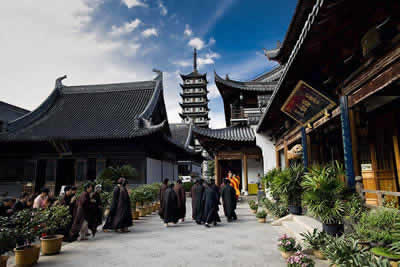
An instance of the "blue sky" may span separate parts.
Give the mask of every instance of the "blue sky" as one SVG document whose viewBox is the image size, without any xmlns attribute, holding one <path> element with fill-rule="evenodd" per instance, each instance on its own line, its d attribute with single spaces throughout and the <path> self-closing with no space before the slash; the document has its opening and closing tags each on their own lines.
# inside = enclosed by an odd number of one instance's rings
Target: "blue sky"
<svg viewBox="0 0 400 267">
<path fill-rule="evenodd" d="M 191 73 L 193 46 L 198 48 L 200 71 L 208 73 L 210 95 L 211 123 L 213 128 L 225 127 L 221 99 L 214 85 L 214 69 L 221 75 L 229 74 L 231 79 L 248 80 L 272 68 L 276 63 L 268 61 L 261 48 L 275 48 L 278 40 L 283 40 L 296 5 L 296 0 L 267 1 L 213 0 L 192 1 L 170 0 L 71 0 L 66 2 L 62 0 L 42 0 L 33 2 L 29 0 L 14 1 L 6 0 L 0 12 L 4 22 L 0 27 L 0 39 L 3 48 L 0 55 L 4 59 L 0 67 L 2 74 L 2 100 L 13 104 L 32 109 L 39 105 L 52 90 L 55 78 L 64 74 L 69 76 L 64 83 L 68 85 L 135 81 L 153 78 L 152 67 L 159 69 L 165 73 L 165 95 L 169 120 L 173 122 L 179 122 L 179 73 Z"/>
</svg>

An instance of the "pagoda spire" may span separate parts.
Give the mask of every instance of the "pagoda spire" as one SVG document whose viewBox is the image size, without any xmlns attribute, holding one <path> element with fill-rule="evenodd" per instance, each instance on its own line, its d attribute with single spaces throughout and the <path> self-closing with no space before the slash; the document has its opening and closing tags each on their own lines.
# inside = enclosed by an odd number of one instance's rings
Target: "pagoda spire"
<svg viewBox="0 0 400 267">
<path fill-rule="evenodd" d="M 198 49 L 194 48 L 194 53 L 193 66 L 195 73 L 197 70 L 197 50 Z"/>
</svg>

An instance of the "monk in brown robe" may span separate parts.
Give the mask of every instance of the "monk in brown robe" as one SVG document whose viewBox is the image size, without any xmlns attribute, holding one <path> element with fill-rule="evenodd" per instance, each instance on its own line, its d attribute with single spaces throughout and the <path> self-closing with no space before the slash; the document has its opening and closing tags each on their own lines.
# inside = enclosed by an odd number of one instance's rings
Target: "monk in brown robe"
<svg viewBox="0 0 400 267">
<path fill-rule="evenodd" d="M 169 178 L 165 178 L 160 188 L 159 195 L 160 204 L 159 215 L 161 219 L 164 219 L 164 196 L 165 192 L 168 187 Z"/>
<path fill-rule="evenodd" d="M 128 227 L 132 226 L 132 218 L 130 197 L 126 188 L 127 183 L 126 179 L 121 177 L 118 181 L 118 185 L 114 188 L 112 203 L 110 208 L 110 212 L 102 229 L 108 231 L 110 229 L 123 233 L 129 232 Z"/>
<path fill-rule="evenodd" d="M 179 220 L 180 218 L 183 223 L 186 213 L 186 198 L 185 191 L 182 184 L 182 180 L 178 179 L 177 183 L 174 188 L 175 193 L 177 194 L 177 198 L 178 202 L 177 205 L 178 207 L 177 214 Z"/>
<path fill-rule="evenodd" d="M 84 187 L 84 192 L 80 195 L 78 200 L 77 202 L 77 206 L 76 213 L 74 217 L 73 224 L 70 231 L 70 241 L 74 240 L 79 236 L 78 240 L 87 240 L 86 234 L 88 229 L 89 214 L 90 202 L 90 194 L 93 190 L 93 186 L 91 183 L 87 183 Z"/>
<path fill-rule="evenodd" d="M 205 189 L 202 184 L 203 183 L 201 179 L 197 179 L 195 184 L 193 185 L 191 190 L 192 202 L 192 216 L 193 220 L 195 220 L 197 224 L 201 224 L 202 223 L 203 211 L 203 196 Z"/>
</svg>

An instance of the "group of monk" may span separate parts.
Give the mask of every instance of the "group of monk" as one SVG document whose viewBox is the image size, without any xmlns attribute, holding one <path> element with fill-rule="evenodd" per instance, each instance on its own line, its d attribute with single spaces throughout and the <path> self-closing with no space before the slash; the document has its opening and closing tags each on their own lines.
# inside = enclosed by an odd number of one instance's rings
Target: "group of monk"
<svg viewBox="0 0 400 267">
<path fill-rule="evenodd" d="M 220 186 L 216 184 L 214 179 L 210 179 L 207 183 L 202 179 L 197 179 L 191 189 L 192 205 L 192 218 L 197 224 L 209 227 L 212 225 L 216 226 L 221 220 L 218 212 L 222 199 L 223 210 L 228 222 L 231 222 L 237 220 L 236 209 L 237 202 L 240 195 L 239 186 L 239 179 L 229 171 L 224 183 Z M 169 179 L 165 179 L 160 189 L 159 198 L 160 196 L 160 209 L 159 214 L 166 227 L 168 227 L 170 223 L 176 224 L 180 220 L 184 223 L 186 212 L 186 198 L 185 191 L 182 185 L 182 181 L 178 180 L 176 184 L 169 184 Z"/>
</svg>

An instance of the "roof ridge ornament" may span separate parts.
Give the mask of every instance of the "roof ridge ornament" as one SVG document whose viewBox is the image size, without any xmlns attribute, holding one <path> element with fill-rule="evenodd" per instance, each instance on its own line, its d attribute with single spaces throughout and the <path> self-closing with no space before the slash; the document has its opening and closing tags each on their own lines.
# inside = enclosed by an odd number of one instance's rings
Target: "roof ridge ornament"
<svg viewBox="0 0 400 267">
<path fill-rule="evenodd" d="M 65 86 L 62 84 L 62 80 L 63 80 L 67 78 L 67 75 L 64 75 L 64 76 L 57 78 L 55 84 L 55 88 L 57 89 L 61 89 Z"/>
<path fill-rule="evenodd" d="M 163 72 L 162 71 L 155 68 L 153 68 L 152 71 L 158 74 L 154 79 L 155 80 L 162 80 L 163 74 Z"/>
</svg>

